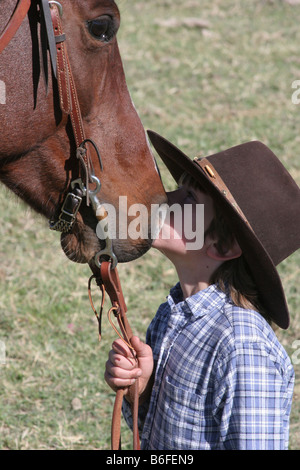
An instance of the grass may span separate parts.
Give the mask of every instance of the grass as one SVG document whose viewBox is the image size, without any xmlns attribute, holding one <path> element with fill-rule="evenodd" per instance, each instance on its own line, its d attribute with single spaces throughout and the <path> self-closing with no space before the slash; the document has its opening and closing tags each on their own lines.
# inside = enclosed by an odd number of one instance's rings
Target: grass
<svg viewBox="0 0 300 470">
<path fill-rule="evenodd" d="M 192 156 L 200 153 L 206 155 L 247 140 L 258 139 L 268 144 L 282 160 L 296 180 L 300 183 L 299 145 L 300 107 L 292 103 L 292 81 L 300 79 L 298 49 L 300 38 L 298 23 L 300 8 L 279 0 L 227 0 L 180 1 L 176 0 L 129 1 L 121 0 L 122 25 L 119 34 L 119 42 L 131 94 L 145 127 L 161 133 Z M 57 234 L 48 230 L 47 222 L 34 214 L 5 189 L 0 190 L 1 219 L 0 232 L 0 339 L 6 346 L 6 365 L 0 365 L 0 449 L 109 449 L 110 420 L 114 396 L 104 383 L 103 374 L 107 355 L 114 336 L 105 318 L 103 324 L 103 341 L 98 343 L 96 322 L 90 309 L 86 287 L 89 271 L 87 267 L 71 263 L 62 255 Z M 135 332 L 143 337 L 148 324 L 176 278 L 173 267 L 158 253 L 151 251 L 140 260 L 118 267 L 129 311 L 129 318 Z M 279 267 L 286 291 L 292 318 L 290 330 L 284 332 L 278 331 L 278 336 L 290 355 L 296 357 L 295 341 L 300 339 L 300 299 L 299 276 L 300 257 L 298 252 Z M 295 363 L 296 383 L 291 420 L 290 449 L 300 449 L 300 366 Z M 199 28 L 195 22 L 187 26 L 185 18 L 201 18 L 208 23 L 209 28 Z M 122 436 L 124 449 L 131 447 L 131 434 L 123 424 Z M 166 187 L 170 190 L 174 185 L 160 164 Z"/>
</svg>

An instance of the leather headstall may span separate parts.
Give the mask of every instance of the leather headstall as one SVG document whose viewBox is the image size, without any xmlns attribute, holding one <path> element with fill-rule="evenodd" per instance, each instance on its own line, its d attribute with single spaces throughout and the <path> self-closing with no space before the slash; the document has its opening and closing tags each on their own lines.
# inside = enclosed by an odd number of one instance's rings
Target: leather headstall
<svg viewBox="0 0 300 470">
<path fill-rule="evenodd" d="M 21 25 L 27 14 L 31 5 L 31 0 L 19 0 L 19 1 L 10 19 L 0 37 L 0 55 L 7 46 L 13 38 Z"/>
</svg>

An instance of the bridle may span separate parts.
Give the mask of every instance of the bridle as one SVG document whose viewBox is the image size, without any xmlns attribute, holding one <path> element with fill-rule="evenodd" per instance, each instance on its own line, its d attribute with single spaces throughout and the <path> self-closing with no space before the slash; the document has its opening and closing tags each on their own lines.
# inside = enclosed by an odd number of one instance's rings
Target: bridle
<svg viewBox="0 0 300 470">
<path fill-rule="evenodd" d="M 76 156 L 79 162 L 80 172 L 80 177 L 71 182 L 70 188 L 61 207 L 59 217 L 50 221 L 50 229 L 62 232 L 69 232 L 73 226 L 83 198 L 87 199 L 86 204 L 91 206 L 98 221 L 107 220 L 107 215 L 98 198 L 98 194 L 101 188 L 101 182 L 95 174 L 88 144 L 92 146 L 97 155 L 101 171 L 103 168 L 100 153 L 94 142 L 85 135 L 78 97 L 65 42 L 66 36 L 63 31 L 61 19 L 63 12 L 61 4 L 57 1 L 39 0 L 41 14 L 46 29 L 48 46 L 54 76 L 57 80 L 60 105 L 62 112 L 70 117 L 76 146 Z M 91 305 L 99 323 L 99 334 L 101 338 L 101 320 L 105 294 L 106 291 L 110 298 L 112 306 L 109 310 L 108 317 L 110 322 L 118 334 L 128 345 L 132 353 L 132 357 L 136 359 L 136 355 L 131 343 L 132 332 L 128 322 L 126 314 L 127 310 L 117 270 L 117 258 L 114 252 L 105 221 L 97 227 L 102 227 L 105 243 L 105 247 L 96 254 L 93 260 L 89 264 L 93 273 L 88 282 L 88 288 Z M 17 5 L 6 27 L 0 36 L 0 54 L 4 50 L 16 33 L 26 16 L 33 0 L 19 0 Z M 112 419 L 111 436 L 111 444 L 112 450 L 119 450 L 121 443 L 120 434 L 121 410 L 124 393 L 124 389 L 118 389 L 116 396 Z M 130 395 L 133 401 L 133 450 L 139 450 L 138 415 L 138 380 L 130 389 Z M 95 309 L 91 293 L 91 283 L 94 278 L 102 293 L 101 307 L 99 314 Z M 111 317 L 112 313 L 117 319 L 121 333 L 115 328 Z"/>
</svg>

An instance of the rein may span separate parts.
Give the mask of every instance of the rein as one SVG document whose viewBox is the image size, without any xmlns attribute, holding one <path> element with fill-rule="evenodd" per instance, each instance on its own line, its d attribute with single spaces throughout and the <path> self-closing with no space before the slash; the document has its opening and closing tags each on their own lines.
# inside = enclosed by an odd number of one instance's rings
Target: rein
<svg viewBox="0 0 300 470">
<path fill-rule="evenodd" d="M 105 291 L 109 295 L 112 306 L 108 311 L 108 318 L 111 325 L 117 334 L 127 345 L 130 349 L 133 359 L 137 361 L 135 350 L 130 343 L 133 334 L 126 315 L 127 309 L 122 290 L 117 270 L 111 268 L 111 262 L 103 261 L 100 266 L 100 270 L 90 277 L 88 285 L 88 290 L 90 302 L 98 322 L 99 332 L 99 341 L 101 338 L 101 326 L 102 314 L 105 296 Z M 111 446 L 112 450 L 121 450 L 121 423 L 122 405 L 124 394 L 124 389 L 119 388 L 116 394 L 112 418 L 111 433 Z M 138 386 L 138 378 L 135 383 L 130 387 L 129 392 L 132 403 L 133 427 L 133 450 L 140 450 L 140 445 L 138 425 L 138 405 L 139 401 Z M 102 299 L 99 314 L 95 309 L 91 293 L 91 283 L 94 278 L 102 293 Z M 121 333 L 116 328 L 111 318 L 112 313 L 117 320 Z"/>
<path fill-rule="evenodd" d="M 5 28 L 0 37 L 0 54 L 4 50 L 11 40 L 15 35 L 21 25 L 27 14 L 31 5 L 31 0 L 19 0 L 19 1 L 13 13 L 13 14 Z"/>
<path fill-rule="evenodd" d="M 56 1 L 40 0 L 40 12 L 43 17 L 53 72 L 58 84 L 60 105 L 62 112 L 70 117 L 76 146 L 76 156 L 80 163 L 81 173 L 79 178 L 71 182 L 70 186 L 71 190 L 67 195 L 62 205 L 58 219 L 50 221 L 50 229 L 69 233 L 74 223 L 83 198 L 85 197 L 87 206 L 91 205 L 96 217 L 99 222 L 98 226 L 103 232 L 101 239 L 105 241 L 105 247 L 96 254 L 90 265 L 93 274 L 90 278 L 88 288 L 91 305 L 99 324 L 99 338 L 101 338 L 101 321 L 105 292 L 109 295 L 112 305 L 108 312 L 108 319 L 116 332 L 130 348 L 133 358 L 137 360 L 135 351 L 130 343 L 132 332 L 126 316 L 127 310 L 116 266 L 118 261 L 112 247 L 112 242 L 108 236 L 107 223 L 107 213 L 99 201 L 97 196 L 101 188 L 101 182 L 95 175 L 89 149 L 86 144 L 90 144 L 93 148 L 97 155 L 101 171 L 103 167 L 100 154 L 94 142 L 86 137 L 75 84 L 65 43 L 66 37 L 63 31 L 61 19 L 63 13 L 61 4 Z M 5 49 L 20 27 L 28 12 L 32 2 L 31 0 L 19 0 L 17 5 L 9 21 L 0 37 L 0 53 Z M 116 395 L 112 419 L 111 434 L 111 450 L 119 450 L 121 446 L 120 430 L 121 426 L 121 412 L 124 390 L 119 388 Z M 133 404 L 133 450 L 140 450 L 138 427 L 138 380 L 129 391 Z M 91 282 L 94 278 L 102 293 L 102 301 L 99 315 L 95 309 L 91 294 Z M 121 333 L 119 333 L 112 320 L 112 313 L 117 320 Z M 92 184 L 95 189 L 90 189 Z"/>
</svg>

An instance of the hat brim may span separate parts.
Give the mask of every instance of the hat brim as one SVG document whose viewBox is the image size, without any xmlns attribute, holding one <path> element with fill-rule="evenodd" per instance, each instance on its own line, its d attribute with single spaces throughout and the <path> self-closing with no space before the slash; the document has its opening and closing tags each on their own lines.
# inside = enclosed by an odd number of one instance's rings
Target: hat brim
<svg viewBox="0 0 300 470">
<path fill-rule="evenodd" d="M 212 180 L 200 169 L 199 165 L 192 160 L 173 144 L 158 134 L 152 131 L 147 131 L 149 137 L 152 144 L 171 174 L 177 183 L 184 172 L 186 172 L 202 185 L 205 190 L 211 194 L 215 201 L 219 206 L 230 224 L 243 253 L 256 284 L 261 299 L 264 306 L 271 318 L 277 325 L 283 329 L 288 329 L 290 322 L 290 318 L 287 304 L 281 280 L 275 265 L 265 249 L 253 231 L 240 216 L 237 211 L 214 184 Z"/>
</svg>

